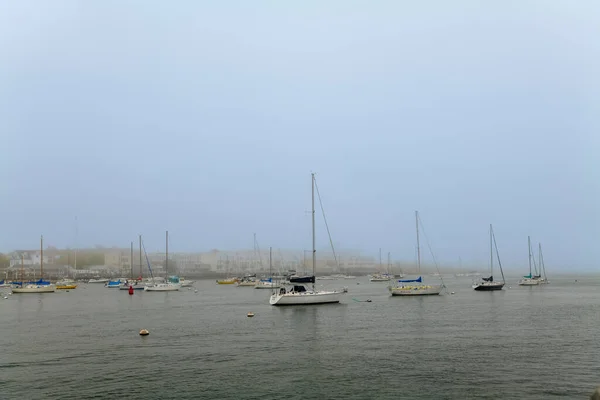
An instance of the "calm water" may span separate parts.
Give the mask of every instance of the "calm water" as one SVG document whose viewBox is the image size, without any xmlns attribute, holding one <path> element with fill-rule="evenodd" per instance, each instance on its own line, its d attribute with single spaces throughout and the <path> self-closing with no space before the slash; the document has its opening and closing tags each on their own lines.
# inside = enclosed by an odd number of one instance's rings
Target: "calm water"
<svg viewBox="0 0 600 400">
<path fill-rule="evenodd" d="M 129 293 L 92 284 L 82 284 L 75 290 L 50 294 L 13 295 L 0 303 L 0 399 L 82 399 L 86 398 L 173 399 L 461 399 L 478 398 L 495 399 L 587 398 L 600 381 L 600 344 L 597 337 L 600 280 L 596 277 L 579 277 L 576 284 L 574 278 L 554 279 L 550 285 L 528 288 L 509 283 L 503 292 L 475 292 L 470 288 L 471 278 L 446 278 L 447 287 L 456 294 L 421 298 L 390 298 L 385 283 L 371 283 L 365 279 L 318 282 L 329 287 L 348 286 L 350 291 L 340 305 L 276 308 L 267 304 L 270 291 L 216 284 L 213 280 L 197 282 L 198 294 L 191 290 L 166 293 Z M 142 327 L 150 331 L 148 338 L 137 335 Z M 245 316 L 250 310 L 257 315 L 252 319 Z M 355 302 L 369 298 L 372 302 Z"/>
</svg>

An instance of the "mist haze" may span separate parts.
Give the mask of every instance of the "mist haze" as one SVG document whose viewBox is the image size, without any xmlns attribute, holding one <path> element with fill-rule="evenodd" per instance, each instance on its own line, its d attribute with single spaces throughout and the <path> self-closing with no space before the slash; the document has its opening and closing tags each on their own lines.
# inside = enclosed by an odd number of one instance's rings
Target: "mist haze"
<svg viewBox="0 0 600 400">
<path fill-rule="evenodd" d="M 170 252 L 251 249 L 255 232 L 262 248 L 310 249 L 310 172 L 315 172 L 334 244 L 340 249 L 354 249 L 377 258 L 379 247 L 398 260 L 414 261 L 415 235 L 414 211 L 418 209 L 434 253 L 441 264 L 487 265 L 489 254 L 488 226 L 492 222 L 504 266 L 526 272 L 528 234 L 535 245 L 541 241 L 548 273 L 596 269 L 595 240 L 600 236 L 598 148 L 600 82 L 598 2 L 535 1 L 486 3 L 470 2 L 299 2 L 161 2 L 151 1 L 53 2 L 19 1 L 0 4 L 0 119 L 2 196 L 0 202 L 0 251 L 37 247 L 42 233 L 47 245 L 59 247 L 127 246 L 142 233 L 148 249 L 164 249 L 164 230 L 170 230 Z M 317 200 L 317 247 L 326 253 L 329 242 Z M 424 248 L 424 263 L 431 260 Z"/>
</svg>

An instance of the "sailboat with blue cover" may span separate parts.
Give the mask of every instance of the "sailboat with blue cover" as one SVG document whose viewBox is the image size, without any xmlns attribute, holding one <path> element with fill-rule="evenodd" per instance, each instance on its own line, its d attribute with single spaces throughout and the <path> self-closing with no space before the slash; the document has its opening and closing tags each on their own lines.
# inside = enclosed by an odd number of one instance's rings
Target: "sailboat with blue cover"
<svg viewBox="0 0 600 400">
<path fill-rule="evenodd" d="M 434 285 L 424 284 L 421 274 L 420 240 L 419 239 L 419 222 L 418 211 L 415 211 L 416 227 L 417 251 L 417 256 L 418 278 L 414 279 L 398 280 L 394 286 L 389 286 L 389 290 L 392 296 L 412 296 L 435 295 L 439 295 L 443 289 L 443 285 L 441 284 Z"/>
</svg>

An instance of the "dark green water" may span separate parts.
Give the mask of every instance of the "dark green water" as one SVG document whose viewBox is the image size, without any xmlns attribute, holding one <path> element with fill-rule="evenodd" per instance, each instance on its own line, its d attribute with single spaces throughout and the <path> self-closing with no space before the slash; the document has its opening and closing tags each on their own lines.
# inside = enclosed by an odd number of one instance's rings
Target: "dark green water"
<svg viewBox="0 0 600 400">
<path fill-rule="evenodd" d="M 267 305 L 270 291 L 216 284 L 213 280 L 197 282 L 198 294 L 192 290 L 164 293 L 129 293 L 85 283 L 75 290 L 50 294 L 15 294 L 0 302 L 0 399 L 8 399 L 298 399 L 501 399 L 586 398 L 600 382 L 600 343 L 598 339 L 600 279 L 592 277 L 553 279 L 550 285 L 523 288 L 511 283 L 503 292 L 474 292 L 469 278 L 446 279 L 447 287 L 456 294 L 419 298 L 390 298 L 385 283 L 371 283 L 365 279 L 318 282 L 330 287 L 348 286 L 350 291 L 339 305 L 278 308 Z M 142 327 L 150 331 L 148 338 L 137 335 Z M 372 299 L 371 303 L 355 301 L 351 299 Z M 250 310 L 257 316 L 246 318 Z"/>
</svg>

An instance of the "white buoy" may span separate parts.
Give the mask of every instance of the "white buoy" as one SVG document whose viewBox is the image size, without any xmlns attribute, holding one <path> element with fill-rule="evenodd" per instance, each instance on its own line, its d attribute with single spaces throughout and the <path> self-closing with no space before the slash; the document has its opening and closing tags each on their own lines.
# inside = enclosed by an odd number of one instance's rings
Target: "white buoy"
<svg viewBox="0 0 600 400">
<path fill-rule="evenodd" d="M 149 331 L 145 329 L 141 329 L 143 330 L 140 330 L 139 335 L 141 336 L 145 336 L 149 335 Z"/>
<path fill-rule="evenodd" d="M 247 317 L 252 318 L 250 317 L 254 317 L 255 314 L 253 312 L 249 312 L 247 315 Z"/>
</svg>

